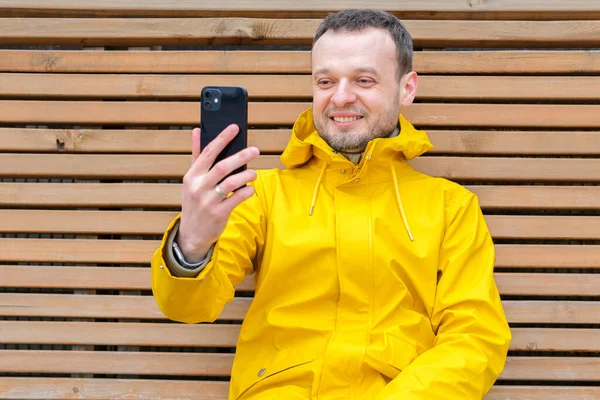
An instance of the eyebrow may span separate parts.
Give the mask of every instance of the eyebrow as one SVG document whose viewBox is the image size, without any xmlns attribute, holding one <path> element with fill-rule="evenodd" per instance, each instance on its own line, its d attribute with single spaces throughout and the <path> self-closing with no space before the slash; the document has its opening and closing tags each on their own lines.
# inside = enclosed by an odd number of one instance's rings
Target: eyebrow
<svg viewBox="0 0 600 400">
<path fill-rule="evenodd" d="M 375 68 L 369 66 L 365 66 L 365 67 L 358 68 L 353 71 L 356 72 L 366 72 L 379 76 L 379 74 Z M 329 68 L 322 68 L 315 71 L 314 75 L 327 74 L 331 71 Z"/>
</svg>

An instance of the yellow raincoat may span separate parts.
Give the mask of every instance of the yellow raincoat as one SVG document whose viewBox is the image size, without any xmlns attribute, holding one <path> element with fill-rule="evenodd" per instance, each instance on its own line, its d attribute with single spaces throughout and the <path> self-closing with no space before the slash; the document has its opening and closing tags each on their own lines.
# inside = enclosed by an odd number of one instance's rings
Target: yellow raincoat
<svg viewBox="0 0 600 400">
<path fill-rule="evenodd" d="M 152 260 L 152 289 L 158 305 L 168 318 L 188 323 L 213 322 L 234 295 L 234 288 L 248 274 L 254 274 L 256 294 L 242 327 L 232 372 L 229 399 L 356 399 L 383 400 L 482 399 L 502 371 L 511 337 L 493 276 L 494 247 L 475 195 L 456 183 L 418 173 L 405 162 L 432 148 L 427 136 L 400 116 L 401 132 L 397 137 L 371 140 L 358 166 L 335 152 L 316 134 L 310 109 L 300 116 L 294 127 L 292 138 L 281 158 L 287 169 L 259 171 L 254 196 L 236 208 L 205 269 L 195 278 L 174 277 L 166 267 L 163 255 L 166 239 L 178 220 L 172 222 Z"/>
</svg>

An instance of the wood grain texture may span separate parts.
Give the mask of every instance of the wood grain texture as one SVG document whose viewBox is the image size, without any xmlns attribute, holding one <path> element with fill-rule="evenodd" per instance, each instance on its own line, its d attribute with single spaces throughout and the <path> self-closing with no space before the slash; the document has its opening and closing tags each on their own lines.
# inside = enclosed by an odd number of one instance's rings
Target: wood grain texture
<svg viewBox="0 0 600 400">
<path fill-rule="evenodd" d="M 19 128 L 0 128 L 0 151 L 7 152 L 80 153 L 98 153 L 129 154 L 142 153 L 191 154 L 191 129 L 180 130 L 118 129 L 53 129 Z M 480 130 L 448 130 L 430 129 L 426 132 L 435 147 L 426 154 L 463 155 L 568 155 L 580 156 L 600 154 L 600 131 L 502 131 Z M 262 154 L 281 154 L 288 143 L 291 135 L 291 129 L 249 129 L 248 144 L 259 148 Z"/>
<path fill-rule="evenodd" d="M 94 295 L 32 294 L 22 294 L 0 293 L 0 316 L 62 317 L 69 318 L 111 318 L 143 320 L 147 319 L 158 320 L 167 320 L 158 307 L 152 296 L 122 295 Z M 252 298 L 236 298 L 231 302 L 227 304 L 220 316 L 220 320 L 242 320 L 244 317 L 251 302 Z"/>
<path fill-rule="evenodd" d="M 527 245 L 507 244 L 505 245 L 496 245 L 496 266 L 508 268 L 525 268 L 529 267 L 536 268 L 600 268 L 600 247 L 591 245 Z"/>
<path fill-rule="evenodd" d="M 200 107 L 198 102 L 166 102 L 116 101 L 112 102 L 92 101 L 44 101 L 0 100 L 0 122 L 6 124 L 50 124 L 135 125 L 140 126 L 177 125 L 198 126 L 200 119 Z M 551 128 L 600 128 L 600 105 L 490 104 L 419 103 L 408 107 L 403 114 L 414 124 L 420 127 L 527 127 L 536 129 Z M 308 102 L 249 102 L 249 125 L 291 126 L 300 114 L 312 105 Z"/>
<path fill-rule="evenodd" d="M 109 179 L 129 178 L 140 179 L 181 179 L 190 167 L 190 155 L 159 155 L 71 154 L 4 154 L 0 160 L 0 177 L 11 178 L 78 178 Z M 452 180 L 470 181 L 533 182 L 566 182 L 579 183 L 600 181 L 600 159 L 584 158 L 566 158 L 558 160 L 551 158 L 522 158 L 444 157 L 421 157 L 408 163 L 418 171 L 434 177 L 442 177 Z M 284 169 L 279 156 L 263 155 L 248 164 L 250 169 Z"/>
<path fill-rule="evenodd" d="M 231 86 L 242 86 L 246 88 L 250 99 L 299 99 L 312 100 L 312 79 L 310 75 L 205 75 L 83 74 L 2 73 L 0 77 L 0 99 L 13 97 L 38 99 L 67 98 L 92 99 L 100 98 L 115 99 L 119 98 L 134 99 L 180 99 L 199 100 L 199 94 L 204 86 L 212 85 Z M 425 75 L 419 79 L 419 87 L 416 100 L 506 101 L 591 101 L 596 100 L 600 91 L 600 77 L 462 76 L 447 76 Z"/>
<path fill-rule="evenodd" d="M 144 346 L 213 347 L 235 347 L 236 345 L 241 325 L 199 324 L 140 323 L 86 322 L 13 321 L 0 321 L 0 342 L 4 343 L 53 344 L 76 345 L 113 345 Z"/>
<path fill-rule="evenodd" d="M 5 400 L 25 399 L 46 400 L 71 400 L 80 399 L 84 396 L 89 399 L 131 400 L 132 398 L 145 399 L 178 400 L 196 400 L 201 392 L 203 399 L 211 400 L 227 400 L 229 386 L 228 382 L 176 380 L 142 379 L 92 379 L 70 378 L 3 377 L 0 381 L 0 399 Z"/>
<path fill-rule="evenodd" d="M 34 294 L 0 293 L 0 316 L 50 317 L 69 318 L 112 318 L 142 320 L 146 319 L 159 320 L 166 320 L 152 296 L 80 295 L 56 294 Z M 550 323 L 573 324 L 600 324 L 600 303 L 592 301 L 535 301 L 531 300 L 523 301 L 507 300 L 502 302 L 509 323 L 528 323 L 537 324 Z M 252 298 L 236 298 L 226 305 L 218 320 L 242 320 L 245 316 Z"/>
<path fill-rule="evenodd" d="M 213 51 L 209 50 L 201 51 L 113 51 L 103 52 L 84 50 L 14 50 L 0 49 L 0 71 L 20 73 L 30 72 L 107 73 L 250 73 L 257 74 L 284 73 L 307 74 L 311 73 L 310 53 L 306 51 L 284 51 L 280 50 L 258 51 Z M 596 73 L 600 71 L 600 50 L 558 50 L 546 51 L 542 50 L 488 51 L 418 51 L 414 53 L 413 68 L 420 74 L 450 73 L 455 74 L 536 74 L 567 73 L 571 75 Z"/>
<path fill-rule="evenodd" d="M 0 182 L 0 205 L 14 207 L 30 206 L 37 207 L 126 207 L 179 208 L 181 204 L 181 184 L 147 183 L 42 183 Z M 536 209 L 559 210 L 600 210 L 600 188 L 596 186 L 553 186 L 467 185 L 465 186 L 479 197 L 480 205 L 486 210 L 509 209 L 531 210 Z"/>
<path fill-rule="evenodd" d="M 252 1 L 244 0 L 236 0 L 223 3 L 210 3 L 187 0 L 157 2 L 150 0 L 135 0 L 125 3 L 115 0 L 106 0 L 99 4 L 91 0 L 84 0 L 77 2 L 70 0 L 55 0 L 50 5 L 42 0 L 1 0 L 0 5 L 0 15 L 17 16 L 124 16 L 130 17 L 141 16 L 147 17 L 190 16 L 210 17 L 215 16 L 268 16 L 287 17 L 324 16 L 329 12 L 342 10 L 352 6 L 360 8 L 368 7 L 385 9 L 403 18 L 419 18 L 496 19 L 550 19 L 554 18 L 571 19 L 599 18 L 600 14 L 598 4 L 592 0 L 575 0 L 571 2 L 532 0 L 519 1 L 511 0 L 499 0 L 491 2 L 476 2 L 464 0 L 431 0 L 426 2 L 415 0 L 410 0 L 399 3 L 391 0 L 361 1 L 336 0 L 325 3 L 317 0 L 311 0 L 300 3 L 271 0 Z"/>
<path fill-rule="evenodd" d="M 42 350 L 32 351 L 10 350 L 0 350 L 0 370 L 8 372 L 53 373 L 110 374 L 188 376 L 226 376 L 230 375 L 234 354 L 187 353 L 104 352 L 80 351 L 46 351 Z M 62 362 L 55 362 L 58 358 Z"/>
<path fill-rule="evenodd" d="M 50 233 L 85 234 L 146 235 L 162 235 L 169 224 L 178 214 L 178 212 L 150 211 L 106 211 L 84 210 L 11 210 L 0 210 L 0 232 L 11 233 Z M 600 216 L 527 216 L 489 215 L 485 217 L 492 236 L 496 239 L 537 239 L 560 240 L 600 240 Z"/>
<path fill-rule="evenodd" d="M 177 376 L 229 376 L 234 354 L 154 353 L 66 351 L 44 351 L 0 350 L 0 367 L 3 371 L 29 373 L 71 373 L 128 374 L 145 374 Z M 583 358 L 568 357 L 560 358 L 536 357 L 508 357 L 506 366 L 499 379 L 541 380 L 546 379 L 572 381 L 598 380 L 600 376 L 600 359 L 595 357 Z M 64 362 L 57 363 L 57 358 Z"/>
<path fill-rule="evenodd" d="M 517 273 L 495 273 L 495 279 L 499 290 L 502 295 L 541 296 L 600 296 L 600 274 L 558 274 L 554 273 L 550 274 L 543 273 L 539 274 Z"/>
<path fill-rule="evenodd" d="M 530 380 L 575 381 L 596 381 L 600 380 L 600 358 L 584 357 L 586 358 L 558 357 L 508 357 L 505 367 L 499 379 L 514 380 Z"/>
<path fill-rule="evenodd" d="M 291 45 L 310 46 L 321 19 L 207 18 L 163 18 L 157 19 L 135 18 L 0 18 L 0 45 L 72 45 L 95 46 L 147 46 L 170 45 Z M 496 47 L 513 48 L 550 47 L 569 48 L 595 47 L 600 40 L 600 21 L 488 21 L 456 20 L 442 21 L 420 20 L 407 20 L 403 22 L 411 35 L 415 46 L 420 48 L 459 47 Z"/>
<path fill-rule="evenodd" d="M 578 387 L 556 386 L 551 387 L 535 386 L 494 386 L 484 400 L 546 400 L 550 399 L 573 400 L 578 400 L 587 399 L 594 400 L 600 397 L 600 387 L 594 386 Z"/>
<path fill-rule="evenodd" d="M 202 393 L 204 399 L 217 400 L 227 400 L 228 382 L 199 382 L 180 380 L 114 379 L 83 379 L 73 378 L 5 377 L 0 382 L 0 399 L 4 400 L 25 399 L 31 399 L 32 394 L 37 394 L 38 398 L 50 400 L 69 400 L 80 399 L 82 394 L 92 398 L 102 398 L 120 400 L 130 399 L 134 396 L 141 398 L 159 398 L 163 400 L 188 400 L 197 399 L 198 393 Z M 600 395 L 600 387 L 594 386 L 579 387 L 575 386 L 513 386 L 499 385 L 492 388 L 484 400 L 542 400 L 555 399 L 568 400 L 597 399 Z"/>
<path fill-rule="evenodd" d="M 152 255 L 159 245 L 159 241 L 149 240 L 102 240 L 80 239 L 43 239 L 1 238 L 0 243 L 0 253 L 4 262 L 41 262 L 106 263 L 148 264 Z M 496 267 L 504 268 L 600 268 L 600 246 L 590 245 L 535 245 L 501 244 L 496 246 Z"/>
<path fill-rule="evenodd" d="M 127 290 L 151 290 L 149 268 L 115 267 L 72 266 L 50 266 L 0 265 L 0 276 L 3 287 L 40 288 Z M 499 272 L 494 275 L 501 295 L 546 296 L 600 296 L 600 274 L 522 273 L 513 273 Z M 237 291 L 253 292 L 255 288 L 252 276 L 247 276 L 241 284 L 236 287 Z"/>
<path fill-rule="evenodd" d="M 158 247 L 160 242 L 152 240 L 104 240 L 82 239 L 10 239 L 2 238 L 0 242 L 0 253 L 3 261 L 12 262 L 28 261 L 33 262 L 63 262 L 86 263 L 114 263 L 147 264 Z"/>
<path fill-rule="evenodd" d="M 130 323 L 87 322 L 26 321 L 0 321 L 0 342 L 7 344 L 22 344 L 107 345 L 199 347 L 203 346 L 214 347 L 235 347 L 241 325 L 202 324 Z M 531 351 L 593 352 L 600 350 L 600 336 L 597 329 L 533 328 L 512 328 L 511 351 Z"/>
</svg>

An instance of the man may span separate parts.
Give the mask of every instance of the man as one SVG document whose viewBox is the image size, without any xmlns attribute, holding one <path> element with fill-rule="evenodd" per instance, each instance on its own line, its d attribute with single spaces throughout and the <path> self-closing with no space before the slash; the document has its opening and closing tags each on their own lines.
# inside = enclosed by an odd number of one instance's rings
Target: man
<svg viewBox="0 0 600 400">
<path fill-rule="evenodd" d="M 214 321 L 234 295 L 234 288 L 248 274 L 254 274 L 256 293 L 241 330 L 231 380 L 229 399 L 482 399 L 502 371 L 511 336 L 493 277 L 494 247 L 475 195 L 455 183 L 417 173 L 406 163 L 432 147 L 425 133 L 416 129 L 398 113 L 400 109 L 413 103 L 419 81 L 412 69 L 412 40 L 397 18 L 381 11 L 350 10 L 328 16 L 317 29 L 312 50 L 313 108 L 300 115 L 293 128 L 292 137 L 281 158 L 287 170 L 248 171 L 220 180 L 258 155 L 257 148 L 249 148 L 210 168 L 217 154 L 237 133 L 237 127 L 229 127 L 199 155 L 199 130 L 193 132 L 193 164 L 184 178 L 181 216 L 170 225 L 152 261 L 153 295 L 168 318 L 189 323 Z"/>
</svg>

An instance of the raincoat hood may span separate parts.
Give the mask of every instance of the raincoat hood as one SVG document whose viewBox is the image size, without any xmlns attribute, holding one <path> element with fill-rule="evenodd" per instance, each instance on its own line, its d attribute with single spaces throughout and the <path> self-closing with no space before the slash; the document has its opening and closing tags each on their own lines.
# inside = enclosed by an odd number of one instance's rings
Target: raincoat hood
<svg viewBox="0 0 600 400">
<path fill-rule="evenodd" d="M 286 168 L 290 169 L 298 167 L 304 164 L 308 161 L 315 155 L 330 160 L 335 152 L 319 135 L 315 127 L 313 119 L 313 112 L 312 108 L 302 113 L 298 118 L 293 127 L 291 139 L 281 157 L 282 162 Z M 405 160 L 409 160 L 417 157 L 433 148 L 433 146 L 425 132 L 417 129 L 401 115 L 399 115 L 400 134 L 392 138 L 378 139 L 374 139 L 370 142 L 380 141 L 384 141 L 383 153 L 396 153 Z M 385 156 L 389 156 L 393 154 L 385 154 Z"/>
</svg>

